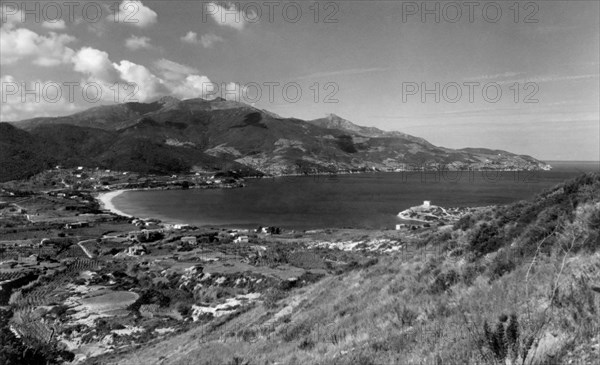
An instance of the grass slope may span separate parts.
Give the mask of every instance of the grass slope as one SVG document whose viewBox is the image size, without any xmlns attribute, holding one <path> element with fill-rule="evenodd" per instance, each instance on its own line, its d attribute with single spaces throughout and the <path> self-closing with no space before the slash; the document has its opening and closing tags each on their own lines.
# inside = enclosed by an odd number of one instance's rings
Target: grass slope
<svg viewBox="0 0 600 365">
<path fill-rule="evenodd" d="M 96 360 L 103 364 L 342 364 L 561 364 L 565 363 L 594 364 L 599 362 L 600 322 L 600 173 L 583 175 L 547 191 L 530 201 L 482 210 L 451 227 L 445 227 L 424 234 L 418 243 L 393 256 L 384 257 L 375 265 L 325 279 L 311 286 L 293 291 L 287 298 L 239 312 L 134 351 Z"/>
</svg>

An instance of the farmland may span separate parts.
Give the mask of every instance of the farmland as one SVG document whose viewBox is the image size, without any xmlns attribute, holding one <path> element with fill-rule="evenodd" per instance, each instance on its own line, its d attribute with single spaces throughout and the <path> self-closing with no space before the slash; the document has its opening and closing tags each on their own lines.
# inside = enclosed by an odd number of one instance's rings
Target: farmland
<svg viewBox="0 0 600 365">
<path fill-rule="evenodd" d="M 122 217 L 101 209 L 94 197 L 94 192 L 79 189 L 70 191 L 41 191 L 42 187 L 51 186 L 47 178 L 29 181 L 26 186 L 34 190 L 14 190 L 16 184 L 12 182 L 4 192 L 0 222 L 0 275 L 2 315 L 9 320 L 10 333 L 29 348 L 36 348 L 60 362 L 67 360 L 79 363 L 144 344 L 184 332 L 196 326 L 227 320 L 258 306 L 272 308 L 296 289 L 308 286 L 329 276 L 373 265 L 386 250 L 377 245 L 369 246 L 370 236 L 376 241 L 380 233 L 357 230 L 303 232 L 272 230 L 260 230 L 184 227 L 179 229 L 153 221 L 144 221 L 131 217 Z M 338 247 L 348 236 L 363 237 L 369 249 L 343 250 Z M 400 245 L 401 240 L 396 232 L 389 232 L 395 237 L 388 240 Z M 235 238 L 242 235 L 250 237 L 247 242 L 234 242 Z M 318 240 L 327 240 L 339 245 L 315 244 Z"/>
</svg>

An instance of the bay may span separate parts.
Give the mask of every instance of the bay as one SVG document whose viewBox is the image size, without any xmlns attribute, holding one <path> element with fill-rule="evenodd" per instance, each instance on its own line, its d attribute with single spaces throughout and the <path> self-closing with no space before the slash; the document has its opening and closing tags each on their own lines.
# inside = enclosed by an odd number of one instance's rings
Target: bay
<svg viewBox="0 0 600 365">
<path fill-rule="evenodd" d="M 402 221 L 397 217 L 398 212 L 428 200 L 433 204 L 445 207 L 466 207 L 505 204 L 533 197 L 537 194 L 559 183 L 589 171 L 599 171 L 598 162 L 550 162 L 554 169 L 550 171 L 526 172 L 495 171 L 367 173 L 349 175 L 323 176 L 284 177 L 248 180 L 247 187 L 236 189 L 173 190 L 151 191 L 128 191 L 114 198 L 112 202 L 116 208 L 132 216 L 157 218 L 168 223 L 184 223 L 201 226 L 223 226 L 236 227 L 277 226 L 290 229 L 347 228 L 390 229 Z"/>
</svg>

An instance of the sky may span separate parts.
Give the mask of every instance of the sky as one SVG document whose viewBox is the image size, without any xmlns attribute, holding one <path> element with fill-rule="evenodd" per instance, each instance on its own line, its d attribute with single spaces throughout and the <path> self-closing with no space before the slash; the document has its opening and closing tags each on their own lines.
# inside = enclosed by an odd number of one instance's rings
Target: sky
<svg viewBox="0 0 600 365">
<path fill-rule="evenodd" d="M 314 119 L 333 113 L 358 124 L 399 131 L 425 138 L 434 144 L 450 148 L 481 147 L 506 150 L 546 160 L 600 160 L 600 1 L 536 1 L 516 3 L 512 1 L 250 1 L 227 2 L 187 1 L 2 1 L 0 37 L 1 88 L 0 121 L 12 121 L 42 116 L 68 115 L 95 106 L 129 101 L 150 102 L 168 94 L 182 99 L 222 97 L 237 100 L 288 118 Z"/>
</svg>

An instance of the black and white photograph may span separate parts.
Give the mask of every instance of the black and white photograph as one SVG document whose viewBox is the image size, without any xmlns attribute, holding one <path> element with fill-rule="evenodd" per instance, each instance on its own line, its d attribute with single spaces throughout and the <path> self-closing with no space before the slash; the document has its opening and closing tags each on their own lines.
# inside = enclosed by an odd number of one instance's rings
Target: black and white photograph
<svg viewBox="0 0 600 365">
<path fill-rule="evenodd" d="M 600 0 L 237 0 L 0 0 L 0 365 L 600 365 Z"/>
</svg>

